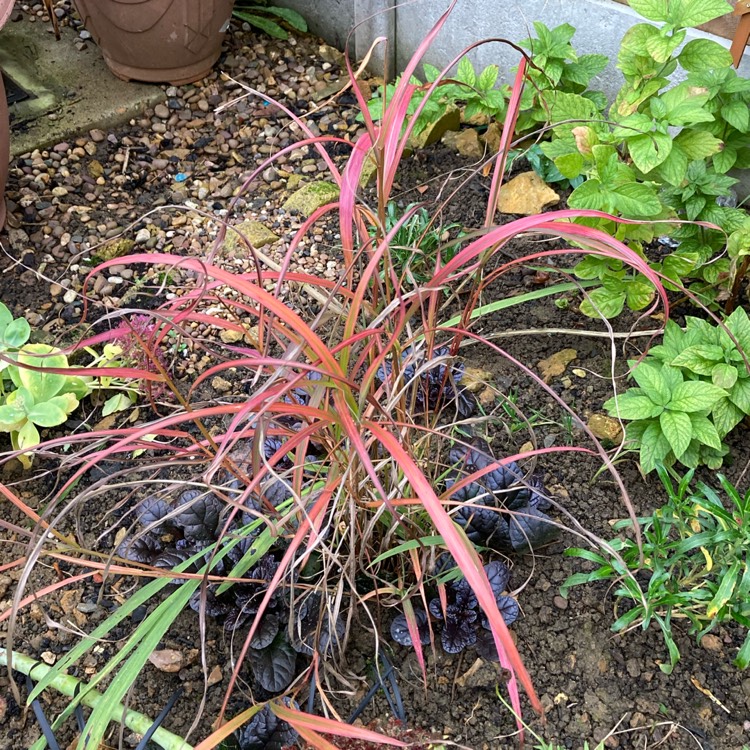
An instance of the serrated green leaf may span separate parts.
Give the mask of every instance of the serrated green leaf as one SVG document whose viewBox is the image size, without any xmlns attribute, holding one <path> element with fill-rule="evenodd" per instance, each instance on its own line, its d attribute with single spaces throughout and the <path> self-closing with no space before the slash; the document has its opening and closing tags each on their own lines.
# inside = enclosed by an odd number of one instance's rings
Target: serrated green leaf
<svg viewBox="0 0 750 750">
<path fill-rule="evenodd" d="M 675 142 L 668 156 L 657 169 L 657 174 L 669 184 L 676 187 L 682 184 L 685 179 L 689 163 L 688 156 L 677 142 Z"/>
<path fill-rule="evenodd" d="M 667 19 L 651 19 L 655 20 L 667 20 L 676 26 L 685 27 L 696 27 L 732 12 L 732 6 L 725 0 L 672 0 L 669 6 L 669 11 Z"/>
<path fill-rule="evenodd" d="M 670 392 L 674 392 L 675 388 L 685 380 L 680 369 L 665 364 L 661 368 L 661 374 Z"/>
<path fill-rule="evenodd" d="M 693 437 L 702 443 L 716 449 L 721 449 L 721 440 L 717 431 L 714 425 L 707 417 L 697 414 L 689 414 L 692 427 Z"/>
<path fill-rule="evenodd" d="M 497 65 L 489 65 L 480 72 L 477 82 L 477 88 L 486 91 L 493 88 L 496 84 L 499 73 L 499 69 Z"/>
<path fill-rule="evenodd" d="M 588 293 L 587 298 L 583 299 L 580 305 L 580 311 L 585 315 L 592 318 L 600 318 L 603 316 L 608 319 L 616 317 L 622 312 L 626 299 L 625 293 L 613 294 L 603 288 L 593 290 Z"/>
<path fill-rule="evenodd" d="M 576 188 L 570 195 L 568 199 L 568 205 L 572 208 L 600 210 L 611 212 L 611 207 L 608 194 L 603 189 L 599 180 L 593 179 L 589 179 Z"/>
<path fill-rule="evenodd" d="M 671 448 L 675 455 L 678 459 L 682 456 L 689 446 L 692 439 L 692 426 L 690 418 L 684 411 L 677 411 L 665 410 L 659 417 L 659 425 Z"/>
<path fill-rule="evenodd" d="M 730 170 L 735 164 L 737 160 L 737 151 L 733 148 L 725 145 L 724 149 L 714 155 L 712 161 L 714 167 L 717 172 L 723 174 Z"/>
<path fill-rule="evenodd" d="M 725 437 L 743 419 L 744 415 L 742 411 L 728 398 L 721 398 L 713 407 L 711 413 L 711 417 L 716 428 L 721 438 Z"/>
<path fill-rule="evenodd" d="M 737 368 L 729 364 L 719 363 L 712 370 L 712 383 L 718 387 L 727 390 L 731 389 L 737 381 L 738 377 L 738 372 Z"/>
<path fill-rule="evenodd" d="M 683 367 L 697 374 L 710 377 L 713 370 L 714 365 L 724 359 L 724 351 L 719 345 L 697 344 L 686 348 L 674 358 L 672 365 L 676 367 Z"/>
<path fill-rule="evenodd" d="M 670 452 L 671 448 L 670 444 L 666 437 L 663 433 L 659 422 L 655 421 L 647 426 L 642 436 L 639 457 L 640 462 L 644 472 L 648 473 L 654 470 L 657 464 L 663 462 Z"/>
<path fill-rule="evenodd" d="M 632 377 L 646 396 L 659 406 L 663 406 L 670 402 L 671 392 L 667 386 L 662 376 L 660 367 L 651 364 L 643 360 L 640 364 L 636 365 L 632 372 Z"/>
<path fill-rule="evenodd" d="M 682 43 L 685 37 L 685 31 L 681 31 L 670 35 L 662 33 L 651 37 L 647 40 L 646 45 L 647 50 L 653 59 L 660 63 L 664 63 L 669 60 L 672 54 Z"/>
<path fill-rule="evenodd" d="M 720 113 L 724 120 L 742 133 L 746 133 L 750 125 L 750 115 L 747 102 L 739 100 L 734 100 L 721 107 Z"/>
<path fill-rule="evenodd" d="M 635 182 L 618 185 L 610 190 L 611 200 L 617 210 L 624 216 L 631 218 L 647 218 L 659 215 L 663 209 L 656 192 L 646 184 Z"/>
<path fill-rule="evenodd" d="M 604 407 L 611 416 L 626 420 L 640 420 L 652 418 L 659 416 L 663 410 L 663 406 L 655 403 L 646 395 L 638 389 L 629 389 L 629 390 L 610 399 L 604 403 Z"/>
<path fill-rule="evenodd" d="M 668 17 L 668 0 L 630 0 L 630 6 L 643 17 L 653 21 L 666 21 Z"/>
<path fill-rule="evenodd" d="M 585 161 L 583 155 L 578 152 L 564 155 L 559 157 L 554 160 L 555 165 L 562 175 L 568 179 L 573 179 L 579 176 L 583 171 Z"/>
<path fill-rule="evenodd" d="M 673 390 L 667 408 L 673 411 L 688 412 L 694 412 L 712 409 L 720 399 L 725 399 L 727 395 L 725 391 L 710 383 L 699 381 L 688 381 L 680 384 Z"/>
<path fill-rule="evenodd" d="M 591 100 L 577 94 L 558 91 L 545 91 L 542 96 L 550 114 L 550 123 L 556 126 L 554 130 L 557 135 L 562 136 L 569 134 L 572 130 L 583 122 L 589 126 L 601 130 L 601 114 Z"/>
<path fill-rule="evenodd" d="M 628 151 L 636 166 L 644 174 L 649 172 L 664 162 L 671 152 L 673 145 L 672 139 L 667 133 L 653 132 L 634 136 L 627 139 Z"/>
<path fill-rule="evenodd" d="M 692 72 L 699 72 L 724 68 L 732 64 L 732 57 L 728 50 L 715 41 L 707 39 L 696 39 L 688 42 L 683 48 L 678 57 L 681 66 L 686 70 Z"/>
<path fill-rule="evenodd" d="M 460 81 L 472 87 L 476 87 L 477 79 L 476 74 L 472 62 L 465 56 L 461 58 L 458 64 L 456 78 Z"/>
<path fill-rule="evenodd" d="M 690 161 L 704 159 L 718 152 L 722 145 L 722 141 L 706 131 L 702 131 L 690 129 L 684 129 L 675 138 L 675 144 L 679 146 Z"/>
<path fill-rule="evenodd" d="M 634 311 L 642 310 L 652 302 L 656 294 L 654 286 L 646 280 L 641 278 L 636 278 L 629 282 L 625 288 L 627 306 Z"/>
<path fill-rule="evenodd" d="M 745 414 L 750 414 L 750 377 L 739 378 L 731 390 L 729 396 L 733 404 Z"/>
</svg>

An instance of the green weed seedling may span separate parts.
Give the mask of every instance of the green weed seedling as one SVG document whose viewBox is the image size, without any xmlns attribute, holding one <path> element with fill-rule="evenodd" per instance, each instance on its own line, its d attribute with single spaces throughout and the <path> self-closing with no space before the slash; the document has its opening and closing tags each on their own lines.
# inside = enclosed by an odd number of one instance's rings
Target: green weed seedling
<svg viewBox="0 0 750 750">
<path fill-rule="evenodd" d="M 286 23 L 295 30 L 302 32 L 307 32 L 308 27 L 304 17 L 292 9 L 270 5 L 266 2 L 239 0 L 233 12 L 234 16 L 244 22 L 248 23 L 272 37 L 284 40 L 288 39 L 288 34 L 280 22 Z"/>
<path fill-rule="evenodd" d="M 615 553 L 574 548 L 565 553 L 595 564 L 591 572 L 574 574 L 567 579 L 560 591 L 566 598 L 571 587 L 596 581 L 613 581 L 618 610 L 621 603 L 631 605 L 612 625 L 613 632 L 623 632 L 640 625 L 644 630 L 654 623 L 661 629 L 670 659 L 659 665 L 663 672 L 670 674 L 680 657 L 673 633 L 673 623 L 686 620 L 690 634 L 698 640 L 721 624 L 733 621 L 750 630 L 750 566 L 747 559 L 750 546 L 750 490 L 742 494 L 723 475 L 717 475 L 721 493 L 703 482 L 691 487 L 694 471 L 690 471 L 675 484 L 667 469 L 659 464 L 657 471 L 667 494 L 667 503 L 649 516 L 639 519 L 643 543 L 643 564 L 641 568 L 638 545 L 629 537 L 621 536 L 608 543 Z M 735 665 L 744 669 L 750 664 L 750 632 L 733 660 Z M 630 519 L 615 523 L 615 530 L 625 532 L 633 528 Z"/>
<path fill-rule="evenodd" d="M 52 427 L 62 425 L 79 404 L 79 400 L 91 392 L 91 378 L 48 372 L 42 372 L 10 364 L 5 370 L 16 389 L 9 393 L 0 407 L 0 432 L 9 432 L 14 450 L 33 448 L 42 441 L 37 427 Z M 69 368 L 67 357 L 51 346 L 44 344 L 26 344 L 13 356 L 19 364 L 34 367 Z M 26 467 L 31 466 L 31 454 L 25 453 L 18 457 Z"/>
</svg>

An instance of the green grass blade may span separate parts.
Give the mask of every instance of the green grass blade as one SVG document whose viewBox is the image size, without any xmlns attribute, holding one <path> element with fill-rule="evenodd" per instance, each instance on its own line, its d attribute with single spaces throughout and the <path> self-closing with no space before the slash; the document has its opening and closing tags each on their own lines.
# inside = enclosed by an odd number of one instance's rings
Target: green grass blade
<svg viewBox="0 0 750 750">
<path fill-rule="evenodd" d="M 570 282 L 561 283 L 515 296 L 509 297 L 478 307 L 472 311 L 470 319 L 473 320 L 495 312 L 528 302 L 561 293 L 591 287 L 601 282 L 597 281 L 582 281 L 576 283 Z M 458 315 L 441 324 L 438 328 L 446 328 L 453 327 L 461 322 L 462 316 Z"/>
<path fill-rule="evenodd" d="M 372 561 L 368 567 L 371 567 L 380 563 L 389 558 L 399 555 L 404 552 L 421 547 L 444 546 L 445 542 L 441 535 L 424 536 L 419 539 L 414 539 L 400 544 L 393 548 L 388 550 L 377 557 Z"/>
</svg>

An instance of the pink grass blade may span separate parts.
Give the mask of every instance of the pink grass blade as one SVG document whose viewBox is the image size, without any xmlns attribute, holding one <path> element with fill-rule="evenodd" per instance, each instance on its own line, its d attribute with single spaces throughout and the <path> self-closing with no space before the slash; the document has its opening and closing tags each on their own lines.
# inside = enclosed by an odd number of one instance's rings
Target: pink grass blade
<svg viewBox="0 0 750 750">
<path fill-rule="evenodd" d="M 411 638 L 413 647 L 415 648 L 416 655 L 422 674 L 425 687 L 427 686 L 427 678 L 426 663 L 424 657 L 424 652 L 422 647 L 421 638 L 414 608 L 411 600 L 407 598 L 402 601 L 403 608 L 409 634 Z"/>
<path fill-rule="evenodd" d="M 287 722 L 298 731 L 305 729 L 318 733 L 328 734 L 398 747 L 409 747 L 402 741 L 361 727 L 357 727 L 327 718 L 313 715 L 289 707 L 278 701 L 273 701 L 269 704 L 273 713 L 279 718 Z"/>
<path fill-rule="evenodd" d="M 442 536 L 448 548 L 475 594 L 490 623 L 502 666 L 511 672 L 508 688 L 512 705 L 520 717 L 520 697 L 515 683 L 518 677 L 533 707 L 538 713 L 543 714 L 543 709 L 530 678 L 506 625 L 497 607 L 496 601 L 479 558 L 473 546 L 448 515 L 427 478 L 414 462 L 395 436 L 376 423 L 367 423 L 367 426 L 396 461 L 419 498 L 430 517 L 438 534 Z"/>
<path fill-rule="evenodd" d="M 520 110 L 520 101 L 524 88 L 528 63 L 526 56 L 522 56 L 513 84 L 512 92 L 503 126 L 487 207 L 487 211 L 485 219 L 485 227 L 492 226 L 497 210 L 497 197 L 505 172 L 509 148 L 515 129 Z"/>
<path fill-rule="evenodd" d="M 297 551 L 310 531 L 315 520 L 328 506 L 331 492 L 324 488 L 321 492 L 320 496 L 301 520 L 299 526 L 282 558 L 272 579 L 269 583 L 265 593 L 258 606 L 256 614 L 241 650 L 237 657 L 224 697 L 217 722 L 222 723 L 234 686 L 239 678 L 239 673 L 248 651 L 253 637 L 260 623 L 266 608 L 292 563 Z"/>
</svg>

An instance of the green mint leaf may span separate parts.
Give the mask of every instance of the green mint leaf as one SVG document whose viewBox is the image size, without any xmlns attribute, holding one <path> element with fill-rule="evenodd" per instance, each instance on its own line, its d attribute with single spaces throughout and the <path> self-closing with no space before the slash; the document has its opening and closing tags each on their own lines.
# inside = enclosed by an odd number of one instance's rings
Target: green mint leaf
<svg viewBox="0 0 750 750">
<path fill-rule="evenodd" d="M 647 473 L 655 469 L 657 463 L 662 462 L 670 452 L 671 448 L 670 444 L 662 430 L 659 422 L 653 422 L 647 426 L 641 438 L 640 457 L 640 463 L 644 471 Z"/>
<path fill-rule="evenodd" d="M 713 423 L 706 417 L 696 414 L 691 414 L 690 417 L 692 427 L 693 437 L 702 443 L 718 450 L 721 448 L 721 440 L 717 431 Z"/>
<path fill-rule="evenodd" d="M 663 406 L 669 403 L 671 395 L 671 391 L 667 386 L 661 373 L 661 368 L 644 361 L 634 367 L 632 376 L 646 396 L 659 406 Z"/>
<path fill-rule="evenodd" d="M 685 27 L 695 27 L 732 12 L 732 6 L 725 0 L 672 0 L 669 4 L 669 11 L 667 19 L 651 19 L 655 20 L 667 20 L 676 26 Z"/>
<path fill-rule="evenodd" d="M 714 406 L 711 412 L 711 417 L 716 428 L 721 438 L 725 437 L 744 417 L 744 413 L 728 398 L 721 398 Z"/>
<path fill-rule="evenodd" d="M 605 402 L 604 407 L 611 416 L 627 420 L 638 420 L 647 419 L 659 416 L 663 410 L 663 406 L 656 404 L 647 396 L 639 391 L 641 389 L 629 389 L 629 390 L 612 398 Z"/>
<path fill-rule="evenodd" d="M 663 433 L 678 460 L 688 448 L 692 439 L 692 424 L 689 416 L 682 411 L 672 411 L 666 410 L 659 416 L 659 424 Z"/>
<path fill-rule="evenodd" d="M 731 390 L 729 396 L 733 404 L 737 406 L 744 414 L 750 414 L 750 376 L 743 378 L 739 378 Z"/>
<path fill-rule="evenodd" d="M 724 399 L 727 395 L 725 391 L 710 383 L 699 381 L 688 381 L 680 384 L 673 390 L 667 408 L 673 411 L 688 412 L 695 412 L 712 409 L 720 399 Z"/>
<path fill-rule="evenodd" d="M 630 0 L 630 5 L 632 9 L 645 18 L 654 21 L 664 22 L 668 20 L 668 0 Z"/>
<path fill-rule="evenodd" d="M 719 363 L 712 368 L 711 378 L 714 385 L 725 390 L 731 389 L 737 381 L 738 377 L 738 372 L 737 368 L 729 364 Z"/>
<path fill-rule="evenodd" d="M 710 377 L 712 373 L 714 365 L 724 360 L 724 352 L 721 346 L 715 345 L 701 344 L 688 347 L 675 357 L 671 364 L 675 367 L 683 367 L 697 374 Z"/>
<path fill-rule="evenodd" d="M 728 50 L 715 41 L 707 39 L 696 39 L 687 43 L 683 48 L 678 57 L 679 62 L 684 69 L 690 72 L 701 72 L 726 68 L 732 64 L 732 57 Z"/>
</svg>

